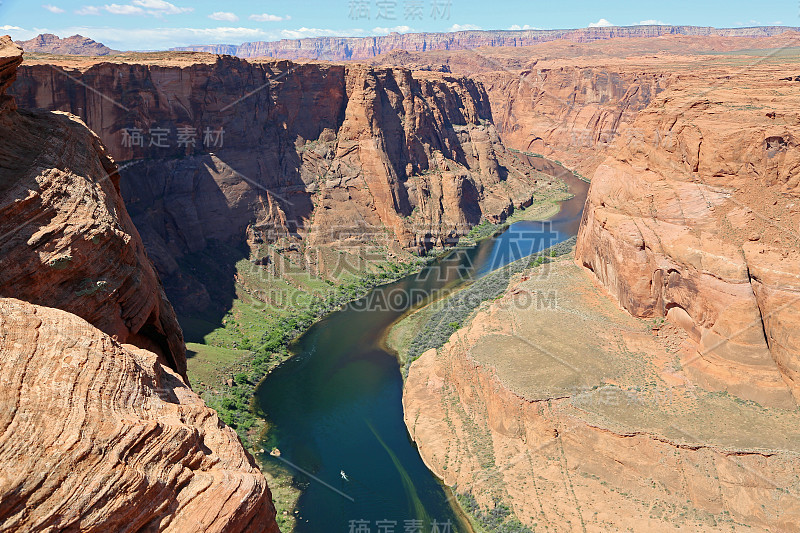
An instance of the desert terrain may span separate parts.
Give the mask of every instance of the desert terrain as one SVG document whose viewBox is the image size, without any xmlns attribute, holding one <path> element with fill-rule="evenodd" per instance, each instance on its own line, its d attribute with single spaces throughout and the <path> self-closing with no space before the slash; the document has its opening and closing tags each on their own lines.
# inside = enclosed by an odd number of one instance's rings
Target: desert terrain
<svg viewBox="0 0 800 533">
<path fill-rule="evenodd" d="M 290 344 L 316 321 L 377 286 L 415 272 L 457 244 L 470 245 L 515 221 L 546 218 L 567 195 L 561 171 L 591 182 L 576 241 L 515 270 L 434 348 L 412 354 L 414 339 L 463 288 L 403 317 L 383 339 L 408 365 L 402 392 L 404 422 L 424 463 L 453 491 L 476 531 L 500 526 L 521 531 L 793 531 L 798 523 L 800 388 L 800 114 L 800 33 L 791 28 L 746 28 L 728 31 L 691 27 L 645 26 L 635 30 L 599 28 L 552 34 L 531 30 L 514 41 L 492 41 L 490 32 L 393 35 L 382 41 L 302 40 L 190 51 L 118 52 L 89 39 L 41 36 L 16 46 L 8 37 L 0 40 L 0 347 L 4 405 L 0 443 L 0 530 L 119 529 L 245 531 L 296 527 L 298 488 L 289 475 L 263 474 L 264 417 L 253 406 L 260 380 L 293 355 Z M 152 142 L 155 132 L 166 132 L 167 143 Z"/>
<path fill-rule="evenodd" d="M 508 86 L 527 95 L 506 108 L 502 117 L 521 117 L 522 129 L 496 118 L 499 130 L 512 147 L 532 147 L 573 164 L 592 180 L 573 260 L 549 264 L 522 273 L 499 301 L 487 302 L 441 349 L 428 351 L 412 364 L 403 397 L 407 424 L 427 463 L 480 514 L 504 504 L 526 527 L 559 531 L 660 530 L 793 530 L 797 511 L 796 387 L 797 337 L 791 332 L 798 318 L 798 150 L 798 58 L 793 38 L 767 50 L 713 51 L 701 45 L 693 55 L 684 40 L 680 50 L 663 49 L 641 58 L 631 54 L 630 44 L 602 43 L 588 47 L 563 43 L 576 55 L 567 60 L 537 59 L 522 76 L 537 74 L 540 83 L 527 90 L 516 80 L 493 84 L 485 80 L 512 79 L 504 72 L 480 72 L 491 100 L 508 101 Z M 547 298 L 520 298 L 526 294 L 546 294 Z"/>
</svg>

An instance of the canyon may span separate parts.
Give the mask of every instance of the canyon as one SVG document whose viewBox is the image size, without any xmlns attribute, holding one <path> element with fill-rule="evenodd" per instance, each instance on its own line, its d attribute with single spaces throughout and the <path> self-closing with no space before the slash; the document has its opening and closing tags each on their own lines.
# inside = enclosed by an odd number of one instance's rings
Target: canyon
<svg viewBox="0 0 800 533">
<path fill-rule="evenodd" d="M 232 429 L 225 426 L 187 384 L 185 347 L 180 327 L 120 196 L 118 169 L 97 136 L 78 118 L 66 113 L 20 110 L 6 89 L 14 82 L 23 52 L 6 37 L 0 38 L 0 161 L 0 271 L 0 382 L 0 428 L 0 530 L 199 530 L 214 531 L 277 530 L 274 508 L 266 481 Z"/>
<path fill-rule="evenodd" d="M 95 455 L 177 450 L 173 455 L 141 455 L 142 467 L 181 481 L 176 506 L 129 518 L 140 524 L 179 528 L 198 516 L 209 530 L 245 529 L 274 515 L 266 482 L 235 436 L 188 386 L 183 338 L 176 316 L 211 310 L 219 320 L 251 285 L 239 265 L 245 260 L 263 277 L 284 259 L 335 284 L 333 253 L 358 254 L 367 246 L 399 263 L 449 247 L 481 221 L 503 222 L 513 213 L 560 192 L 558 180 L 538 172 L 514 151 L 555 159 L 592 181 L 574 254 L 516 275 L 502 298 L 485 302 L 442 348 L 427 351 L 412 364 L 402 393 L 406 426 L 428 468 L 480 511 L 506 510 L 528 528 L 558 531 L 677 530 L 791 530 L 800 518 L 797 435 L 800 361 L 798 339 L 800 134 L 797 32 L 786 28 L 705 29 L 657 26 L 548 32 L 459 32 L 445 37 L 398 35 L 364 41 L 318 39 L 207 50 L 226 53 L 365 60 L 343 63 L 238 58 L 197 52 L 125 53 L 103 58 L 35 57 L 20 67 L 20 51 L 5 39 L 0 68 L 0 119 L 5 135 L 0 156 L 9 173 L 0 184 L 0 211 L 3 215 L 2 333 L 9 406 L 0 462 L 27 464 L 28 479 L 3 479 L 1 486 L 42 502 L 42 515 L 21 514 L 22 499 L 10 516 L 19 529 L 60 522 L 117 525 L 110 506 L 96 509 L 90 493 L 81 502 L 94 515 L 56 514 L 71 485 L 48 482 L 38 489 L 35 460 L 55 447 L 60 464 L 87 466 L 99 488 L 112 475 Z M 56 431 L 18 447 L 13 426 L 41 416 L 46 403 L 95 433 L 78 448 Z M 112 406 L 121 416 L 105 422 L 59 387 L 33 387 L 31 372 L 87 387 L 88 406 Z M 138 497 L 165 498 L 150 485 L 137 484 Z M 550 306 L 525 295 L 553 294 Z M 120 502 L 99 489 L 99 502 Z"/>
<path fill-rule="evenodd" d="M 211 241 L 237 245 L 242 257 L 256 257 L 264 242 L 280 247 L 283 254 L 298 262 L 306 261 L 300 249 L 306 245 L 331 249 L 345 232 L 352 248 L 367 241 L 383 242 L 384 254 L 402 255 L 451 245 L 481 220 L 501 222 L 516 209 L 532 204 L 535 193 L 546 194 L 559 185 L 523 163 L 503 145 L 494 126 L 487 96 L 481 86 L 468 78 L 396 68 L 269 61 L 249 63 L 240 59 L 199 54 L 153 54 L 115 56 L 107 61 L 76 59 L 47 60 L 21 67 L 13 91 L 22 107 L 68 111 L 82 116 L 120 164 L 120 188 L 132 218 L 179 312 L 203 310 L 210 306 L 229 307 L 229 298 L 210 298 L 208 287 L 178 262 L 205 249 Z M 153 143 L 152 131 L 166 132 L 164 147 Z M 180 131 L 194 132 L 190 142 L 179 143 Z M 131 131 L 149 137 L 131 141 Z M 312 265 L 326 275 L 324 261 Z"/>
</svg>

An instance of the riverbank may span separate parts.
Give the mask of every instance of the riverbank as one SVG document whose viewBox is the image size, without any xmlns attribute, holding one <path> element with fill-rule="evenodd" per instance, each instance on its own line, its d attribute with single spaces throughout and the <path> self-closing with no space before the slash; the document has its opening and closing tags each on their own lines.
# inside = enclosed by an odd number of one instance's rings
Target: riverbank
<svg viewBox="0 0 800 533">
<path fill-rule="evenodd" d="M 429 349 L 437 349 L 444 345 L 453 333 L 469 322 L 484 303 L 502 296 L 513 278 L 522 272 L 541 267 L 561 256 L 572 252 L 575 244 L 575 236 L 530 256 L 517 260 L 449 293 L 425 306 L 410 311 L 387 330 L 383 342 L 391 350 L 396 353 L 405 378 L 412 362 Z"/>
<path fill-rule="evenodd" d="M 266 249 L 250 258 L 236 263 L 236 297 L 219 328 L 211 328 L 198 317 L 184 318 L 183 322 L 190 351 L 189 373 L 195 387 L 218 412 L 223 420 L 236 429 L 246 446 L 257 459 L 274 490 L 274 499 L 282 529 L 292 529 L 298 516 L 296 505 L 301 490 L 294 481 L 295 473 L 265 460 L 268 450 L 261 451 L 263 441 L 269 429 L 264 422 L 266 415 L 252 400 L 259 383 L 294 355 L 290 345 L 314 324 L 347 303 L 358 299 L 375 287 L 381 286 L 419 271 L 432 261 L 439 260 L 452 251 L 444 249 L 427 257 L 399 254 L 395 251 L 372 249 L 367 256 L 385 258 L 366 262 L 352 256 L 344 263 L 366 265 L 367 271 L 347 271 L 342 279 L 316 275 L 297 268 L 298 259 L 281 270 L 265 269 L 265 265 L 279 265 L 290 261 L 283 250 Z M 566 185 L 559 185 L 559 178 L 548 177 L 547 194 L 534 195 L 531 205 L 524 209 L 516 209 L 511 219 L 502 224 L 490 225 L 491 234 L 497 233 L 515 221 L 548 216 L 558 209 L 558 202 L 568 196 Z M 277 305 L 275 295 L 283 295 L 288 305 Z"/>
<path fill-rule="evenodd" d="M 686 334 L 672 324 L 634 318 L 617 307 L 568 254 L 552 263 L 545 277 L 532 270 L 519 272 L 502 296 L 487 303 L 439 349 L 429 349 L 411 365 L 403 397 L 407 426 L 426 464 L 459 493 L 459 501 L 492 532 L 493 517 L 501 515 L 510 523 L 518 519 L 517 531 L 606 531 L 611 530 L 712 531 L 746 528 L 782 530 L 797 519 L 800 507 L 790 493 L 776 487 L 795 486 L 800 467 L 796 434 L 799 412 L 770 408 L 691 385 L 682 369 L 690 353 Z M 549 295 L 542 300 L 522 296 L 537 294 Z"/>
</svg>

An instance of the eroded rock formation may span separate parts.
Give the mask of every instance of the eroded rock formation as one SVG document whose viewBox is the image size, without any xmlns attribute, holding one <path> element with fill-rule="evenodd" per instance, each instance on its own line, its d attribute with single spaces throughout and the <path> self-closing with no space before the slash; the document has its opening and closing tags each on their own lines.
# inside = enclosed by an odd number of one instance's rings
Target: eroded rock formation
<svg viewBox="0 0 800 533">
<path fill-rule="evenodd" d="M 121 342 L 133 344 L 159 353 L 170 366 L 186 379 L 185 347 L 177 319 L 120 196 L 117 167 L 98 138 L 76 117 L 63 113 L 15 111 L 13 100 L 5 98 L 0 121 L 4 135 L 0 141 L 0 159 L 3 163 L 0 173 L 0 296 L 17 298 L 37 304 L 55 306 L 80 316 Z M 19 49 L 5 41 L 3 51 L 12 57 L 0 73 L 0 87 L 9 86 L 22 56 Z"/>
<path fill-rule="evenodd" d="M 529 271 L 511 285 L 505 297 L 488 304 L 440 350 L 426 352 L 411 367 L 404 392 L 405 421 L 427 464 L 447 483 L 473 496 L 486 511 L 503 502 L 527 527 L 557 531 L 674 530 L 713 531 L 728 530 L 788 531 L 796 528 L 799 458 L 797 445 L 800 278 L 798 245 L 800 153 L 797 148 L 800 93 L 793 76 L 794 63 L 782 60 L 761 61 L 746 54 L 713 58 L 673 53 L 656 57 L 601 57 L 550 58 L 523 65 L 518 77 L 492 66 L 504 60 L 499 51 L 485 62 L 480 74 L 505 138 L 519 146 L 539 131 L 544 152 L 574 164 L 593 178 L 573 263 L 565 262 L 546 272 Z M 440 64 L 457 73 L 468 60 L 445 63 L 432 56 L 405 59 Z M 531 76 L 541 84 L 527 89 L 521 81 Z M 565 143 L 579 136 L 587 130 L 589 142 Z M 511 102 L 504 112 L 493 105 L 497 99 Z"/>
<path fill-rule="evenodd" d="M 103 56 L 115 53 L 115 51 L 108 47 L 91 39 L 79 35 L 75 35 L 64 38 L 60 38 L 53 34 L 41 34 L 31 39 L 17 42 L 18 45 L 22 47 L 24 51 L 31 53 L 43 53 L 63 55 Z"/>
<path fill-rule="evenodd" d="M 678 361 L 693 357 L 693 341 L 681 328 L 668 323 L 654 329 L 652 322 L 634 318 L 617 306 L 580 266 L 566 260 L 528 272 L 516 279 L 504 297 L 488 303 L 439 350 L 429 350 L 411 365 L 403 396 L 405 420 L 426 464 L 447 484 L 473 497 L 485 514 L 503 504 L 528 528 L 555 531 L 793 531 L 800 513 L 797 497 L 800 466 L 797 410 L 773 409 L 698 387 L 689 368 Z"/>
<path fill-rule="evenodd" d="M 18 111 L 12 98 L 4 95 L 21 60 L 21 50 L 5 36 L 0 41 L 0 330 L 0 531 L 78 530 L 83 531 L 277 531 L 270 492 L 264 479 L 233 430 L 225 426 L 187 385 L 185 352 L 180 327 L 119 194 L 117 168 L 100 141 L 77 117 L 64 113 Z"/>
<path fill-rule="evenodd" d="M 785 70 L 780 66 L 765 66 L 731 75 L 705 72 L 718 80 L 708 89 L 699 76 L 683 79 L 658 96 L 631 126 L 643 134 L 615 144 L 614 151 L 595 171 L 577 247 L 577 257 L 628 311 L 637 317 L 665 317 L 684 328 L 697 344 L 697 354 L 688 365 L 696 379 L 710 388 L 723 389 L 767 405 L 794 407 L 800 395 L 800 346 L 796 332 L 800 317 L 800 277 L 797 228 L 800 221 L 800 152 L 797 148 L 800 126 L 796 108 L 800 93 L 792 83 L 780 80 Z"/>
<path fill-rule="evenodd" d="M 220 422 L 215 412 L 193 393 L 178 374 L 161 364 L 152 352 L 118 342 L 73 314 L 4 297 L 0 302 L 0 381 L 0 413 L 0 531 L 76 530 L 85 531 L 278 531 L 267 483 L 233 431 Z"/>
<path fill-rule="evenodd" d="M 421 250 L 452 243 L 482 219 L 501 221 L 516 208 L 529 204 L 535 189 L 548 187 L 547 181 L 505 149 L 493 125 L 487 96 L 480 84 L 462 77 L 356 65 L 298 64 L 285 61 L 254 63 L 228 57 L 192 55 L 193 65 L 164 64 L 159 54 L 131 64 L 67 62 L 56 66 L 35 65 L 22 69 L 13 91 L 25 106 L 65 110 L 81 114 L 122 164 L 121 190 L 134 220 L 177 305 L 181 305 L 177 293 L 192 295 L 191 305 L 196 308 L 209 300 L 204 288 L 179 269 L 180 258 L 205 248 L 210 241 L 243 242 L 247 234 L 256 241 L 322 244 L 338 242 L 345 231 L 354 239 L 374 239 L 388 233 L 391 248 Z M 164 148 L 152 144 L 152 132 L 161 127 L 167 134 Z M 179 142 L 181 127 L 196 133 L 193 144 Z M 91 91 L 58 71 L 59 67 L 90 87 Z M 134 130 L 146 137 L 140 144 L 130 139 Z M 221 138 L 205 137 L 205 131 L 223 132 Z M 187 56 L 173 53 L 176 61 Z"/>
</svg>

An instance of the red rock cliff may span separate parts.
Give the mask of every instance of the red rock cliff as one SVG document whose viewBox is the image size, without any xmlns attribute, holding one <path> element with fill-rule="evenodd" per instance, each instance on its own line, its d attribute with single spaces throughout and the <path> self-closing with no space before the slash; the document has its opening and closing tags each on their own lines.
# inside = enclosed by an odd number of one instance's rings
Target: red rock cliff
<svg viewBox="0 0 800 533">
<path fill-rule="evenodd" d="M 187 50 L 227 54 L 246 58 L 261 57 L 277 57 L 289 59 L 318 59 L 333 60 L 366 59 L 397 49 L 410 51 L 475 49 L 481 47 L 520 47 L 561 39 L 584 43 L 615 38 L 653 37 L 665 35 L 734 36 L 760 37 L 774 35 L 793 29 L 789 27 L 713 28 L 709 27 L 655 25 L 651 26 L 609 27 L 551 30 L 483 31 L 467 31 L 444 33 L 415 33 L 403 34 L 393 33 L 387 36 L 367 37 L 324 37 L 297 39 L 287 39 L 271 42 L 260 41 L 244 43 L 238 46 L 230 45 L 201 45 L 176 48 L 176 50 Z"/>
<path fill-rule="evenodd" d="M 277 531 L 270 492 L 265 480 L 235 435 L 185 382 L 185 356 L 180 327 L 118 192 L 116 167 L 99 140 L 77 117 L 63 113 L 19 111 L 5 92 L 21 60 L 21 50 L 6 37 L 0 38 L 0 311 L 0 510 L 0 531 L 78 530 L 83 531 L 154 530 L 175 531 Z"/>
<path fill-rule="evenodd" d="M 487 95 L 480 84 L 463 77 L 357 65 L 297 64 L 285 61 L 252 64 L 235 58 L 172 53 L 166 56 L 152 55 L 125 65 L 113 63 L 69 63 L 23 67 L 13 91 L 25 106 L 65 110 L 83 115 L 118 160 L 130 161 L 122 171 L 121 188 L 133 218 L 174 299 L 178 293 L 196 295 L 188 306 L 201 306 L 210 299 L 177 265 L 182 257 L 205 248 L 210 241 L 239 242 L 248 234 L 273 242 L 278 237 L 318 244 L 336 241 L 336 230 L 366 227 L 388 232 L 400 247 L 422 250 L 452 242 L 482 219 L 501 220 L 516 208 L 529 202 L 537 185 L 535 173 L 506 151 L 493 125 Z M 167 131 L 166 148 L 151 145 L 150 136 L 140 146 L 125 136 L 136 128 L 146 135 L 159 127 Z M 194 147 L 178 143 L 179 128 L 188 128 L 198 133 Z M 225 131 L 219 145 L 204 145 L 204 130 Z"/>
<path fill-rule="evenodd" d="M 117 337 L 120 342 L 135 344 L 160 354 L 168 365 L 186 379 L 185 345 L 177 319 L 120 196 L 117 167 L 98 138 L 76 117 L 62 113 L 16 111 L 13 100 L 5 97 L 0 126 L 4 132 L 0 145 L 0 248 L 0 296 L 19 298 L 36 304 L 55 306 L 82 317 L 106 333 Z M 6 42 L 3 49 L 9 58 L 2 72 L 2 89 L 10 84 L 21 58 L 20 49 Z"/>
<path fill-rule="evenodd" d="M 800 119 L 797 113 L 800 89 L 783 66 L 765 64 L 742 70 L 705 69 L 683 76 L 639 113 L 632 126 L 640 135 L 620 140 L 595 172 L 579 236 L 576 256 L 631 314 L 640 317 L 666 317 L 686 330 L 696 344 L 696 355 L 683 363 L 699 383 L 767 404 L 793 408 L 800 397 L 800 342 L 797 335 L 800 305 L 800 277 L 798 247 L 800 152 Z"/>
</svg>

